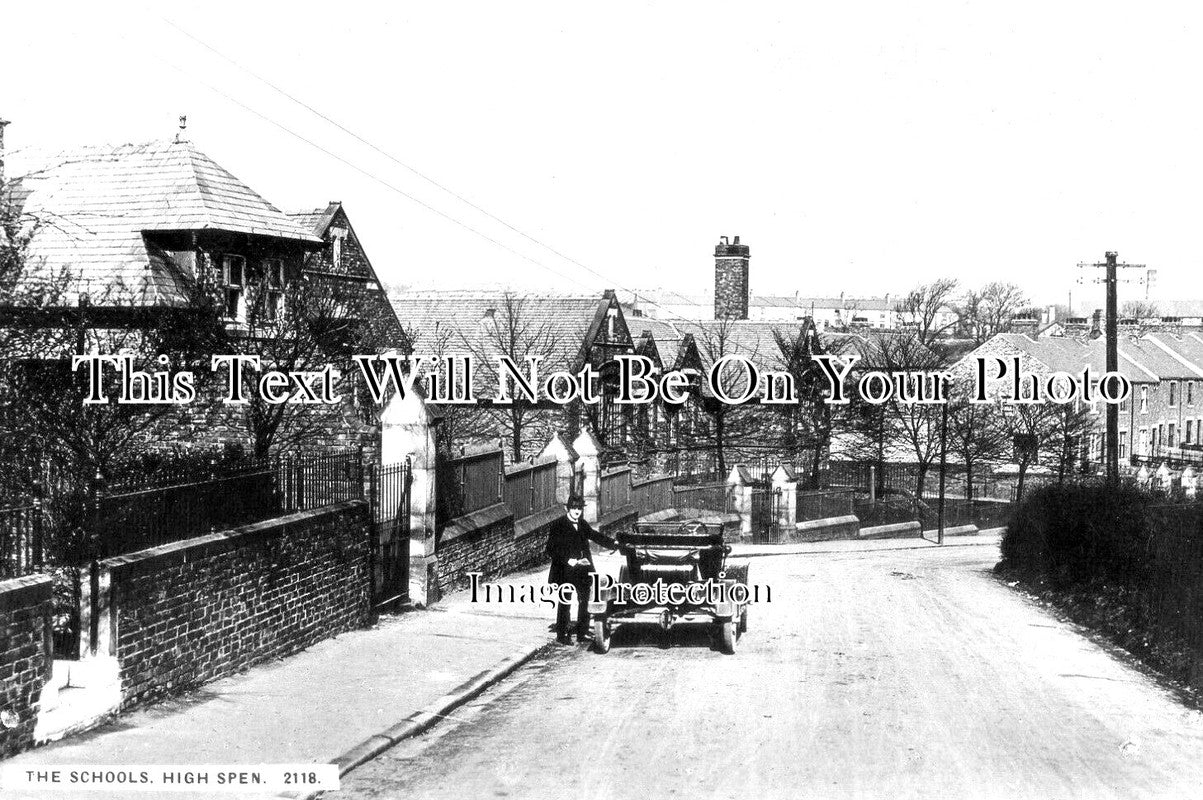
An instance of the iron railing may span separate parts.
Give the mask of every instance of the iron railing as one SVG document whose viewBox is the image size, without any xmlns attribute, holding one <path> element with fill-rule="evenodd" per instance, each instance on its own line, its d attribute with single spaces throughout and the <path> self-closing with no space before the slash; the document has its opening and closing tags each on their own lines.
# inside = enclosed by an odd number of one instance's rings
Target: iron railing
<svg viewBox="0 0 1203 800">
<path fill-rule="evenodd" d="M 43 564 L 44 550 L 43 533 L 45 517 L 42 505 L 36 501 L 31 504 L 0 509 L 0 579 L 18 577 L 39 571 Z"/>
</svg>

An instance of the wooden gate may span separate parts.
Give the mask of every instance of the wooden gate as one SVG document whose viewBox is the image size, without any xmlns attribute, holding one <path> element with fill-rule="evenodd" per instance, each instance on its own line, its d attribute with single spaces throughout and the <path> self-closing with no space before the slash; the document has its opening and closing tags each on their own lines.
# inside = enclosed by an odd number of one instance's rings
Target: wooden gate
<svg viewBox="0 0 1203 800">
<path fill-rule="evenodd" d="M 409 602 L 412 468 L 409 458 L 403 463 L 373 466 L 370 471 L 369 490 L 372 524 L 372 577 L 373 599 L 377 606 L 403 604 Z"/>
</svg>

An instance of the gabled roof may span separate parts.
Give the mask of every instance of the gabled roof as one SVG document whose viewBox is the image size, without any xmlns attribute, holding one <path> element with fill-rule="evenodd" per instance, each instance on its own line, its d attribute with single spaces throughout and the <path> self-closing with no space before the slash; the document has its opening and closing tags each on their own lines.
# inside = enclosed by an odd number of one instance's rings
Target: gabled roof
<svg viewBox="0 0 1203 800">
<path fill-rule="evenodd" d="M 39 222 L 28 250 L 32 271 L 70 271 L 72 299 L 85 291 L 96 298 L 121 285 L 131 294 L 121 297 L 122 304 L 143 305 L 176 304 L 182 301 L 181 281 L 187 277 L 157 254 L 145 235 L 160 231 L 224 231 L 316 244 L 320 241 L 187 141 L 160 141 L 151 143 L 85 147 L 39 156 L 23 152 L 10 159 L 11 166 L 23 175 L 14 194 L 21 199 L 24 216 Z"/>
<path fill-rule="evenodd" d="M 477 356 L 478 396 L 483 397 L 495 391 L 496 356 L 508 354 L 499 344 L 507 326 L 513 325 L 521 328 L 516 338 L 521 345 L 538 340 L 537 355 L 542 356 L 539 372 L 544 376 L 556 370 L 579 371 L 588 355 L 584 344 L 603 335 L 606 316 L 614 300 L 607 295 L 572 295 L 469 290 L 421 290 L 396 293 L 390 299 L 403 328 L 414 333 L 413 347 L 416 355 L 473 354 Z M 620 343 L 633 344 L 620 315 L 615 338 Z"/>
<path fill-rule="evenodd" d="M 967 355 L 961 364 L 968 364 L 972 357 L 982 355 L 995 355 L 1005 358 L 1015 355 L 1022 356 L 1025 369 L 1038 372 L 1042 369 L 1052 372 L 1064 372 L 1077 376 L 1087 366 L 1096 377 L 1106 372 L 1105 342 L 1102 338 L 1084 340 L 1071 337 L 1052 337 L 1033 339 L 1023 334 L 1008 333 L 997 335 Z M 1198 377 L 1181 360 L 1166 352 L 1164 348 L 1145 338 L 1121 337 L 1118 346 L 1118 371 L 1134 383 L 1152 383 L 1164 379 L 1187 378 Z M 1172 337 L 1158 336 L 1163 343 Z"/>
<path fill-rule="evenodd" d="M 724 321 L 693 321 L 640 318 L 639 327 L 649 330 L 655 338 L 666 369 L 671 369 L 680 361 L 682 348 L 687 336 L 692 338 L 705 369 L 720 354 L 745 356 L 760 368 L 778 370 L 783 368 L 782 354 L 775 335 L 779 333 L 788 338 L 796 337 L 805 323 L 801 321 L 750 321 L 746 320 Z M 866 338 L 857 334 L 830 334 L 816 332 L 825 352 L 836 355 L 858 353 L 869 344 Z"/>
<path fill-rule="evenodd" d="M 338 201 L 333 201 L 323 208 L 287 212 L 287 216 L 300 227 L 320 238 L 324 237 L 329 226 L 340 209 L 342 204 Z"/>
</svg>

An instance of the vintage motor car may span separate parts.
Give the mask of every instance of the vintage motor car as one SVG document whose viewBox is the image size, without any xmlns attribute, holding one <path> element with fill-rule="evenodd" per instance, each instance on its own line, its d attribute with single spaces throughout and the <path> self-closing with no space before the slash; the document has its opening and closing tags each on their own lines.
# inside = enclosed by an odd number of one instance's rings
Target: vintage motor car
<svg viewBox="0 0 1203 800">
<path fill-rule="evenodd" d="M 659 625 L 665 631 L 679 623 L 702 623 L 710 626 L 714 644 L 725 653 L 734 654 L 739 637 L 746 631 L 749 594 L 747 583 L 748 565 L 746 561 L 727 561 L 732 548 L 724 543 L 721 528 L 697 521 L 659 523 L 638 523 L 629 530 L 618 533 L 617 540 L 627 559 L 616 582 L 600 579 L 598 590 L 590 599 L 588 607 L 593 629 L 593 650 L 598 653 L 608 653 L 614 631 L 620 626 L 635 623 Z"/>
</svg>

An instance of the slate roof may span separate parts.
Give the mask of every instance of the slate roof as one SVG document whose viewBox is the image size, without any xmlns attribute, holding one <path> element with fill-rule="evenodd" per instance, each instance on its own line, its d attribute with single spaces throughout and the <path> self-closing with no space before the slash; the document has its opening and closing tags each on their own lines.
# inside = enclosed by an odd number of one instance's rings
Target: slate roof
<svg viewBox="0 0 1203 800">
<path fill-rule="evenodd" d="M 1138 337 L 1121 337 L 1118 344 L 1119 372 L 1135 383 L 1150 383 L 1165 380 L 1191 380 L 1203 377 L 1203 338 L 1197 333 L 1189 332 L 1182 335 L 1159 333 Z M 1088 365 L 1096 377 L 1106 371 L 1105 340 L 1101 338 L 1084 340 L 1071 337 L 1048 337 L 1035 340 L 1023 334 L 998 334 L 965 358 L 981 354 L 1006 356 L 1019 353 L 1033 365 L 1042 365 L 1051 371 L 1061 371 L 1077 375 Z"/>
<path fill-rule="evenodd" d="M 122 285 L 127 291 L 118 299 L 122 305 L 172 305 L 184 302 L 183 282 L 191 277 L 146 238 L 157 231 L 193 231 L 210 230 L 249 234 L 315 244 L 320 239 L 295 222 L 187 141 L 159 141 L 150 143 L 84 147 L 38 157 L 23 153 L 10 161 L 19 161 L 21 178 L 16 194 L 23 202 L 22 212 L 39 223 L 28 250 L 31 273 L 69 271 L 72 277 L 68 300 L 73 302 L 86 291 L 94 300 Z"/>
<path fill-rule="evenodd" d="M 609 306 L 610 301 L 601 294 L 589 295 L 528 294 L 469 290 L 408 290 L 392 295 L 390 300 L 403 328 L 414 333 L 414 355 L 485 354 L 485 362 L 477 364 L 478 396 L 484 397 L 494 391 L 496 356 L 504 352 L 499 345 L 497 325 L 506 326 L 512 317 L 506 303 L 513 303 L 512 321 L 525 330 L 517 338 L 523 342 L 538 339 L 547 343 L 534 354 L 541 355 L 540 375 L 559 370 L 578 371 L 584 362 L 583 344 L 590 329 Z M 616 332 L 620 337 L 629 336 L 624 328 Z"/>
<path fill-rule="evenodd" d="M 341 206 L 341 202 L 333 201 L 323 208 L 287 212 L 287 216 L 298 226 L 318 237 L 324 237 L 327 229 Z"/>
<path fill-rule="evenodd" d="M 1175 316 L 1184 318 L 1203 317 L 1203 300 L 1159 300 L 1154 303 L 1159 313 L 1163 316 Z"/>
<path fill-rule="evenodd" d="M 725 354 L 744 356 L 763 369 L 783 369 L 781 353 L 774 334 L 777 330 L 788 336 L 796 336 L 801 322 L 737 320 L 725 323 L 717 321 L 685 321 L 642 318 L 632 322 L 632 328 L 649 330 L 655 338 L 666 368 L 671 369 L 678 361 L 681 345 L 686 334 L 692 335 L 706 369 L 720 350 Z M 871 346 L 867 338 L 854 334 L 836 334 L 818 333 L 824 349 L 831 354 L 842 355 L 856 353 Z"/>
</svg>

